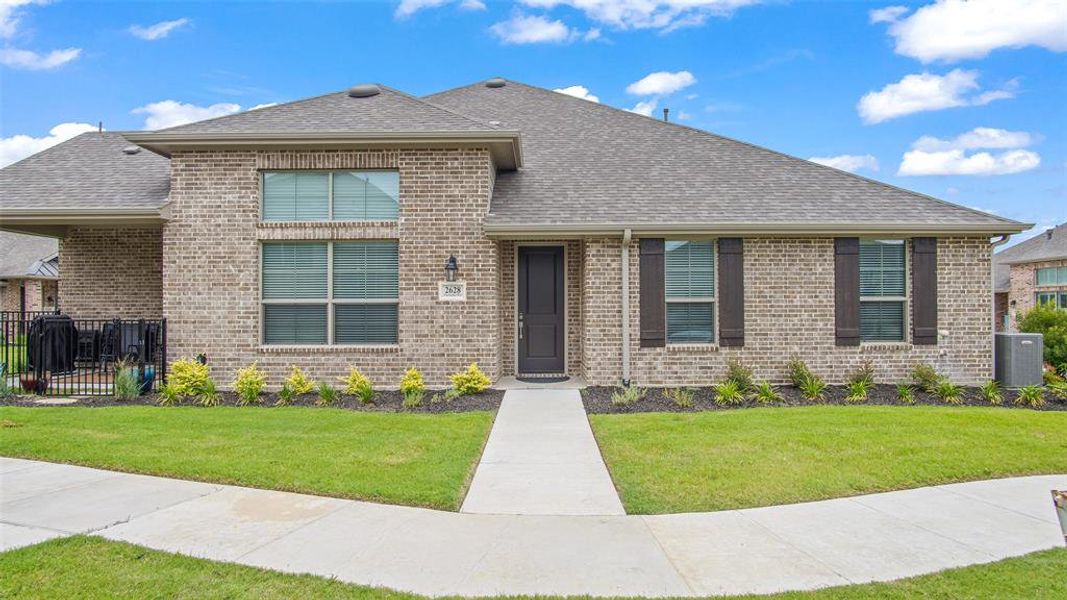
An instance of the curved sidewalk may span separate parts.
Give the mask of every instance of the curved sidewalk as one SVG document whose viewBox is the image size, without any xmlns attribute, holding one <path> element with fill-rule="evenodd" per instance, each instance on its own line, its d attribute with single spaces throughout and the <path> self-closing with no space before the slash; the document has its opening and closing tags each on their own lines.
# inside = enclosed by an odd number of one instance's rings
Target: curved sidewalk
<svg viewBox="0 0 1067 600">
<path fill-rule="evenodd" d="M 462 514 L 135 475 L 0 457 L 0 547 L 5 549 L 74 533 L 89 533 L 172 552 L 433 595 L 564 594 L 660 596 L 762 593 L 893 579 L 1018 555 L 1063 544 L 1048 490 L 1067 487 L 1067 475 L 1025 477 L 958 484 L 794 505 L 722 512 L 650 516 L 551 516 Z"/>
</svg>

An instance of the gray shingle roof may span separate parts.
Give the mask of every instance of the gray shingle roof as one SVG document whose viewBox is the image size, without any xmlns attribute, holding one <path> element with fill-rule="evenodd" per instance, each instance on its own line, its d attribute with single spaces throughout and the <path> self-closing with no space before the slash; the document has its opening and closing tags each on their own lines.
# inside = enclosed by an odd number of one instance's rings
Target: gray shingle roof
<svg viewBox="0 0 1067 600">
<path fill-rule="evenodd" d="M 0 170 L 0 219 L 5 209 L 100 208 L 158 208 L 166 202 L 169 194 L 170 161 L 146 150 L 128 156 L 122 150 L 132 145 L 123 138 L 121 132 L 91 132 L 82 134 L 6 167 Z"/>
<path fill-rule="evenodd" d="M 999 252 L 994 256 L 995 268 L 995 291 L 1008 291 L 1010 287 L 1010 264 L 1067 259 L 1067 223 L 1064 223 Z"/>
<path fill-rule="evenodd" d="M 474 131 L 493 130 L 492 126 L 384 86 L 379 86 L 382 92 L 371 97 L 351 98 L 346 91 L 330 93 L 324 95 L 160 130 L 167 133 L 265 133 L 360 132 L 429 131 Z"/>
<path fill-rule="evenodd" d="M 58 240 L 51 238 L 8 232 L 0 232 L 0 278 L 41 277 L 54 277 L 58 275 L 51 261 L 58 251 Z"/>
<path fill-rule="evenodd" d="M 487 121 L 499 121 L 502 128 L 522 131 L 524 169 L 498 174 L 487 227 L 515 225 L 654 224 L 824 223 L 829 224 L 888 223 L 906 225 L 951 225 L 1019 231 L 1025 225 L 693 128 L 668 123 L 543 89 L 509 81 L 504 87 L 489 88 L 479 83 L 428 96 L 429 101 Z"/>
</svg>

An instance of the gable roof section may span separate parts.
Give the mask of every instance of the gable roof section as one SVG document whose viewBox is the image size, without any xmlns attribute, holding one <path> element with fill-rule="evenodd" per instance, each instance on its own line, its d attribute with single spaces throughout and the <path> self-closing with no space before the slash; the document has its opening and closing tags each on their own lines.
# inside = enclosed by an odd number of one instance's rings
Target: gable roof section
<svg viewBox="0 0 1067 600">
<path fill-rule="evenodd" d="M 77 136 L 6 167 L 0 170 L 0 220 L 10 224 L 22 213 L 52 212 L 58 219 L 64 211 L 121 211 L 150 213 L 156 211 L 167 202 L 170 182 L 170 161 L 146 150 L 127 155 L 123 150 L 131 146 L 121 132 L 89 132 Z"/>
<path fill-rule="evenodd" d="M 58 274 L 54 260 L 58 250 L 58 243 L 57 239 L 7 232 L 0 232 L 0 278 L 55 278 Z"/>
<path fill-rule="evenodd" d="M 1010 291 L 1010 265 L 1053 260 L 1067 260 L 1067 222 L 1052 229 L 1040 233 L 1026 240 L 994 254 L 995 272 L 994 284 L 996 292 L 1005 292 Z"/>
<path fill-rule="evenodd" d="M 906 234 L 960 232 L 990 234 L 1019 232 L 1028 226 L 711 133 L 647 117 L 543 89 L 509 81 L 502 87 L 491 88 L 479 83 L 427 96 L 433 103 L 523 132 L 524 169 L 498 175 L 486 231 L 497 234 L 577 231 L 607 233 L 630 227 L 636 232 L 837 233 L 889 232 Z"/>
</svg>

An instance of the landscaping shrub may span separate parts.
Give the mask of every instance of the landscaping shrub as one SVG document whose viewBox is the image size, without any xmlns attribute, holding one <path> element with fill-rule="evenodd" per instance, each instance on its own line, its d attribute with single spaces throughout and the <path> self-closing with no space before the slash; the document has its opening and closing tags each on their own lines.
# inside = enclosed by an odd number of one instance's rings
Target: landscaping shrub
<svg viewBox="0 0 1067 600">
<path fill-rule="evenodd" d="M 806 378 L 801 381 L 799 388 L 804 398 L 810 401 L 822 401 L 824 398 L 824 394 L 827 384 L 818 376 L 809 372 Z"/>
<path fill-rule="evenodd" d="M 727 362 L 725 380 L 734 382 L 742 392 L 747 392 L 753 389 L 754 385 L 753 370 L 746 366 L 738 358 L 730 358 Z"/>
<path fill-rule="evenodd" d="M 160 388 L 160 395 L 158 401 L 161 406 L 173 406 L 179 404 L 182 398 L 182 395 L 178 393 L 178 388 L 171 382 L 169 382 Z"/>
<path fill-rule="evenodd" d="M 338 393 L 337 390 L 324 381 L 319 384 L 318 391 L 318 397 L 316 404 L 320 406 L 329 406 L 335 404 L 338 397 Z"/>
<path fill-rule="evenodd" d="M 141 394 L 141 381 L 139 370 L 123 361 L 121 361 L 115 365 L 115 373 L 113 383 L 113 393 L 116 399 L 122 401 L 128 401 L 136 399 Z"/>
<path fill-rule="evenodd" d="M 848 383 L 863 382 L 867 382 L 867 389 L 869 390 L 870 386 L 874 385 L 874 365 L 872 365 L 870 360 L 866 360 L 858 367 L 848 375 Z"/>
<path fill-rule="evenodd" d="M 167 380 L 167 386 L 172 387 L 172 393 L 182 397 L 200 396 L 210 378 L 210 370 L 208 366 L 197 361 L 183 357 L 172 363 L 169 368 Z"/>
<path fill-rule="evenodd" d="M 953 383 L 948 378 L 942 378 L 934 385 L 933 394 L 939 398 L 943 402 L 947 404 L 957 405 L 962 404 L 963 398 L 963 387 Z"/>
<path fill-rule="evenodd" d="M 926 363 L 916 363 L 911 370 L 911 377 L 916 386 L 924 392 L 933 394 L 937 385 L 942 379 L 934 367 Z"/>
<path fill-rule="evenodd" d="M 1043 386 L 1033 385 L 1030 385 L 1019 388 L 1017 396 L 1015 400 L 1015 404 L 1032 408 L 1037 408 L 1045 405 L 1044 390 Z"/>
<path fill-rule="evenodd" d="M 621 389 L 616 391 L 612 394 L 611 401 L 613 405 L 622 406 L 626 406 L 631 405 L 645 397 L 647 393 L 647 389 L 636 386 L 626 386 Z"/>
<path fill-rule="evenodd" d="M 687 408 L 693 406 L 694 392 L 691 388 L 667 388 L 663 390 L 664 396 L 670 400 L 676 405 L 680 407 Z"/>
<path fill-rule="evenodd" d="M 998 382 L 994 380 L 990 380 L 979 388 L 979 394 L 985 401 L 992 405 L 1000 405 L 1003 401 L 1003 395 Z"/>
<path fill-rule="evenodd" d="M 198 397 L 198 403 L 202 406 L 218 406 L 221 402 L 221 395 L 218 391 L 214 380 L 209 378 L 205 381 Z"/>
<path fill-rule="evenodd" d="M 803 361 L 797 357 L 793 357 L 787 365 L 788 377 L 793 386 L 800 388 L 805 381 L 813 377 L 814 375 Z"/>
<path fill-rule="evenodd" d="M 846 384 L 847 394 L 845 401 L 848 403 L 861 403 L 867 401 L 872 383 L 869 379 L 859 378 L 861 379 L 851 380 Z"/>
<path fill-rule="evenodd" d="M 901 383 L 896 384 L 897 398 L 903 404 L 910 405 L 915 403 L 915 398 L 914 389 L 910 383 Z"/>
<path fill-rule="evenodd" d="M 743 403 L 745 399 L 744 391 L 736 380 L 729 379 L 713 386 L 715 394 L 714 400 L 719 406 L 738 405 Z"/>
<path fill-rule="evenodd" d="M 279 391 L 275 406 L 287 406 L 292 403 L 294 396 L 293 390 L 288 382 L 285 382 Z"/>
<path fill-rule="evenodd" d="M 373 383 L 357 369 L 354 367 L 350 367 L 348 376 L 340 379 L 345 385 L 344 392 L 345 394 L 357 396 L 362 404 L 369 404 L 373 402 L 374 394 Z"/>
<path fill-rule="evenodd" d="M 316 388 L 316 383 L 305 375 L 305 373 L 298 367 L 292 364 L 292 370 L 285 383 L 294 395 L 300 395 L 312 393 Z"/>
<path fill-rule="evenodd" d="M 413 366 L 406 371 L 400 383 L 399 389 L 404 398 L 403 403 L 405 407 L 415 407 L 420 405 L 426 388 L 422 374 Z"/>
<path fill-rule="evenodd" d="M 1058 400 L 1067 400 L 1067 382 L 1059 381 L 1058 382 L 1054 382 L 1046 386 L 1050 394 Z"/>
<path fill-rule="evenodd" d="M 450 376 L 454 389 L 458 395 L 468 395 L 480 393 L 489 387 L 491 383 L 490 379 L 478 368 L 477 363 L 473 363 L 465 370 Z"/>
<path fill-rule="evenodd" d="M 1019 322 L 1019 331 L 1030 333 L 1041 333 L 1044 337 L 1044 360 L 1055 368 L 1059 373 L 1067 373 L 1067 311 L 1058 309 L 1048 305 L 1040 305 L 1033 308 L 1025 314 Z"/>
<path fill-rule="evenodd" d="M 777 402 L 782 400 L 781 393 L 772 385 L 768 381 L 764 380 L 756 384 L 754 390 L 753 394 L 756 401 L 761 404 L 768 404 Z"/>
<path fill-rule="evenodd" d="M 235 378 L 232 384 L 237 397 L 238 404 L 243 405 L 248 405 L 261 402 L 261 395 L 266 385 L 266 376 L 258 367 L 257 363 L 253 363 L 237 371 Z"/>
</svg>

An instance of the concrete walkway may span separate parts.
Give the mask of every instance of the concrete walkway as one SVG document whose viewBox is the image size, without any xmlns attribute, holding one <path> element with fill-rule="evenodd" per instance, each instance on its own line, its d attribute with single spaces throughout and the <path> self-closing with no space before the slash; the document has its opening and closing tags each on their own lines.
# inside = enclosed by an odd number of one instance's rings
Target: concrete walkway
<svg viewBox="0 0 1067 600">
<path fill-rule="evenodd" d="M 506 392 L 484 451 L 461 509 L 462 513 L 530 515 L 621 515 L 625 513 L 592 433 L 577 389 L 540 389 L 536 390 L 510 390 Z"/>
<path fill-rule="evenodd" d="M 959 484 L 772 508 L 659 516 L 536 516 L 461 514 L 134 475 L 0 457 L 0 550 L 74 533 L 90 533 L 172 552 L 433 595 L 552 594 L 651 596 L 764 593 L 893 579 L 998 559 L 1063 545 L 1048 490 L 1067 487 L 1067 475 L 1026 477 Z"/>
</svg>

